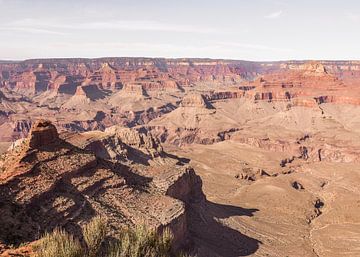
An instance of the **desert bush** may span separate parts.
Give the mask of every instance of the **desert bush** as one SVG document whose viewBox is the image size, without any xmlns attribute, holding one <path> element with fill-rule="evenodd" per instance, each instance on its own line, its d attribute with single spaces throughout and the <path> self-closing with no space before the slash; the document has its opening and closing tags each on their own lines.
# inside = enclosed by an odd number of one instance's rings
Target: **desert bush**
<svg viewBox="0 0 360 257">
<path fill-rule="evenodd" d="M 166 229 L 160 234 L 153 229 L 149 229 L 144 225 L 135 227 L 134 229 L 127 228 L 122 230 L 118 239 L 112 243 L 106 242 L 107 230 L 106 222 L 99 217 L 97 217 L 84 227 L 83 232 L 84 244 L 82 245 L 79 240 L 75 239 L 74 237 L 63 230 L 57 228 L 51 233 L 46 233 L 35 247 L 35 251 L 38 257 L 98 257 L 102 256 L 111 257 L 165 257 L 174 256 L 171 252 L 171 248 L 173 236 L 170 230 Z M 187 255 L 179 254 L 178 257 L 190 257 Z"/>
<path fill-rule="evenodd" d="M 51 256 L 62 257 L 84 257 L 84 250 L 81 245 L 80 242 L 71 235 L 70 235 L 63 230 L 57 228 L 51 233 L 46 233 L 44 236 L 36 246 L 35 249 L 38 257 L 47 257 Z"/>
<path fill-rule="evenodd" d="M 96 257 L 100 251 L 101 246 L 104 241 L 107 234 L 107 228 L 105 220 L 100 217 L 95 217 L 91 222 L 84 227 L 83 231 L 84 241 L 86 242 L 87 248 L 87 256 L 90 257 Z"/>
<path fill-rule="evenodd" d="M 148 229 L 143 225 L 142 226 L 138 226 L 134 229 L 124 229 L 121 234 L 121 238 L 117 242 L 112 244 L 109 249 L 107 257 L 166 257 L 171 256 L 170 251 L 172 241 L 173 237 L 170 231 L 166 228 L 161 234 L 157 234 L 155 230 Z"/>
</svg>

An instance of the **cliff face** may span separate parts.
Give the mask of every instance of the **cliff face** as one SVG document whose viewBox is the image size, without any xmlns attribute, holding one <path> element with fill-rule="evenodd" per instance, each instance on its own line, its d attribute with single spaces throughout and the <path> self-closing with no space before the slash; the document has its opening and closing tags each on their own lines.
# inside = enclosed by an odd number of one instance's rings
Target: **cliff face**
<svg viewBox="0 0 360 257">
<path fill-rule="evenodd" d="M 252 70 L 258 64 L 247 62 L 236 62 L 189 59 L 157 59 L 135 58 L 104 58 L 102 59 L 84 59 L 30 60 L 18 63 L 4 64 L 0 64 L 0 72 L 4 74 L 1 78 L 1 85 L 12 88 L 16 90 L 26 90 L 32 94 L 36 94 L 52 88 L 60 88 L 68 82 L 81 80 L 87 84 L 95 84 L 104 89 L 116 90 L 121 88 L 124 83 L 138 83 L 144 85 L 145 90 L 156 90 L 170 88 L 176 89 L 179 85 L 184 86 L 188 86 L 200 81 L 217 81 L 230 83 L 234 83 L 250 76 L 248 74 L 256 74 L 257 70 Z"/>
<path fill-rule="evenodd" d="M 360 72 L 360 62 L 356 61 L 328 61 L 312 62 L 308 63 L 303 61 L 275 62 L 268 62 L 264 63 L 258 62 L 236 61 L 201 59 L 162 59 L 140 58 L 103 58 L 99 59 L 55 59 L 29 60 L 22 62 L 0 63 L 1 85 L 13 88 L 17 90 L 24 90 L 29 89 L 31 93 L 37 93 L 48 90 L 50 88 L 57 88 L 67 82 L 80 80 L 95 84 L 104 89 L 114 90 L 121 87 L 123 83 L 135 82 L 144 83 L 154 82 L 149 88 L 168 87 L 176 87 L 175 81 L 182 86 L 186 86 L 201 81 L 219 81 L 223 83 L 233 84 L 244 79 L 252 79 L 260 74 L 282 70 L 304 70 L 316 68 L 319 74 L 324 71 L 343 77 L 359 76 Z"/>
<path fill-rule="evenodd" d="M 238 61 L 200 59 L 105 58 L 100 59 L 59 59 L 29 60 L 22 62 L 0 63 L 0 125 L 3 132 L 0 136 L 0 141 L 10 142 L 27 135 L 33 121 L 44 117 L 52 119 L 55 125 L 60 129 L 80 132 L 94 130 L 102 130 L 116 124 L 121 124 L 131 127 L 148 124 L 152 120 L 163 116 L 179 106 L 204 106 L 203 100 L 208 108 L 215 102 L 244 98 L 254 102 L 282 102 L 292 106 L 315 108 L 322 103 L 359 105 L 358 72 L 358 62 L 329 61 L 295 62 L 271 62 L 267 63 Z M 214 139 L 204 139 L 208 142 Z"/>
<path fill-rule="evenodd" d="M 349 78 L 358 77 L 360 70 L 360 64 L 356 61 L 331 61 L 305 62 L 301 61 L 285 62 L 270 62 L 266 63 L 256 62 L 198 59 L 159 59 L 137 58 L 104 58 L 100 59 L 55 59 L 31 60 L 20 62 L 0 64 L 0 86 L 19 91 L 26 91 L 32 94 L 37 94 L 49 90 L 62 88 L 62 92 L 69 92 L 69 87 L 79 85 L 96 84 L 100 89 L 111 90 L 121 89 L 125 83 L 143 84 L 145 90 L 177 89 L 179 86 L 184 87 L 200 82 L 212 82 L 233 85 L 244 80 L 252 80 L 260 74 L 264 74 L 282 71 L 303 71 L 305 75 L 321 77 L 325 74 L 333 74 L 342 78 Z"/>
<path fill-rule="evenodd" d="M 79 227 L 89 218 L 99 215 L 106 216 L 110 225 L 119 229 L 123 226 L 145 223 L 158 230 L 169 228 L 175 235 L 174 249 L 182 247 L 188 236 L 187 217 L 187 204 L 201 193 L 201 184 L 193 169 L 182 164 L 174 157 L 167 157 L 158 142 L 148 134 L 144 134 L 125 128 L 116 128 L 103 132 L 96 132 L 81 134 L 59 134 L 54 126 L 48 121 L 39 121 L 34 124 L 28 137 L 16 145 L 1 158 L 0 188 L 1 218 L 0 244 L 4 245 L 17 244 L 36 240 L 45 232 L 60 226 L 81 238 Z M 170 180 L 163 180 L 164 173 L 174 179 Z"/>
</svg>

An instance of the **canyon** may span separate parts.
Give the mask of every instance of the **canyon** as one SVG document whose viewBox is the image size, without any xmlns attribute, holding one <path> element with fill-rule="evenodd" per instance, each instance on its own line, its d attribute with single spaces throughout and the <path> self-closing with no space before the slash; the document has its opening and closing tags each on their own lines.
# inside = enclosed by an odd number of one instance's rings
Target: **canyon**
<svg viewBox="0 0 360 257">
<path fill-rule="evenodd" d="M 277 256 L 360 256 L 360 201 L 360 61 L 294 61 L 262 62 L 204 59 L 123 58 L 76 59 L 38 59 L 0 63 L 0 255 L 9 256 L 15 247 L 35 241 L 45 232 L 60 226 L 81 238 L 81 227 L 96 215 L 106 216 L 114 234 L 122 227 L 144 223 L 160 231 L 168 227 L 174 234 L 174 250 L 183 249 L 198 257 Z"/>
</svg>

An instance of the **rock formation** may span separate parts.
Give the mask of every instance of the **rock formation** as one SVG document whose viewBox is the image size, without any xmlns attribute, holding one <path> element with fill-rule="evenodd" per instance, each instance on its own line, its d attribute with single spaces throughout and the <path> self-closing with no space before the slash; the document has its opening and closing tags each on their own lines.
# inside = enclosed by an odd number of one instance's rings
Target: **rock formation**
<svg viewBox="0 0 360 257">
<path fill-rule="evenodd" d="M 308 62 L 310 63 L 305 63 L 300 69 L 305 71 L 304 74 L 304 75 L 313 76 L 323 76 L 328 74 L 328 73 L 324 65 L 319 62 Z"/>
<path fill-rule="evenodd" d="M 36 240 L 46 231 L 50 231 L 57 226 L 61 226 L 74 235 L 79 236 L 79 227 L 90 217 L 98 215 L 106 216 L 110 225 L 119 229 L 123 226 L 145 223 L 159 230 L 170 228 L 175 236 L 174 249 L 182 247 L 188 236 L 187 217 L 187 204 L 193 199 L 203 200 L 199 179 L 192 168 L 185 166 L 173 157 L 168 157 L 154 138 L 126 128 L 122 129 L 118 128 L 111 129 L 106 132 L 92 132 L 92 134 L 64 134 L 59 136 L 55 127 L 51 122 L 43 120 L 35 122 L 27 139 L 29 144 L 20 144 L 7 152 L 5 162 L 1 162 L 0 188 L 1 220 L 0 242 L 4 245 L 15 245 Z M 121 158 L 106 158 L 97 147 L 100 143 L 108 151 L 116 151 L 113 147 L 123 147 L 126 152 Z M 152 158 L 159 158 L 158 162 L 144 163 L 137 157 Z M 165 175 L 174 179 L 164 179 Z"/>
<path fill-rule="evenodd" d="M 208 104 L 205 100 L 203 95 L 199 94 L 198 94 L 192 93 L 194 94 L 189 94 L 184 97 L 181 102 L 180 106 L 183 107 L 192 107 L 203 108 L 207 108 Z"/>
<path fill-rule="evenodd" d="M 144 97 L 148 96 L 148 94 L 146 90 L 144 89 L 143 85 L 139 84 L 125 84 L 122 90 L 123 94 L 124 94 L 130 97 L 133 96 Z"/>
<path fill-rule="evenodd" d="M 55 142 L 59 140 L 58 133 L 56 127 L 49 121 L 45 120 L 42 120 L 35 122 L 30 131 L 29 138 L 29 147 L 35 149 L 41 147 L 48 146 Z"/>
</svg>

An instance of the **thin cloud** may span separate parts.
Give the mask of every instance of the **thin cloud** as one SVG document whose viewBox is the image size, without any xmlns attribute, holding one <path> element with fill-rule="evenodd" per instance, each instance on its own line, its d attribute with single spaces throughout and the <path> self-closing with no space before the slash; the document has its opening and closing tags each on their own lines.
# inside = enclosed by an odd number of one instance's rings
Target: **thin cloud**
<svg viewBox="0 0 360 257">
<path fill-rule="evenodd" d="M 23 19 L 21 20 L 15 21 L 8 25 L 7 28 L 27 28 L 39 30 L 54 31 L 62 31 L 66 30 L 67 32 L 77 30 L 110 30 L 133 31 L 153 31 L 168 32 L 191 33 L 217 34 L 231 32 L 222 29 L 218 29 L 206 27 L 192 26 L 177 24 L 164 23 L 162 22 L 147 20 L 111 20 L 98 22 L 94 21 L 90 22 L 67 22 L 62 20 L 52 21 L 47 20 L 31 19 Z"/>
<path fill-rule="evenodd" d="M 274 12 L 269 14 L 265 16 L 264 17 L 264 18 L 269 19 L 276 19 L 280 17 L 283 13 L 283 12 L 281 9 L 280 11 Z"/>
<path fill-rule="evenodd" d="M 63 32 L 50 30 L 39 28 L 21 27 L 4 26 L 0 26 L 0 31 L 18 31 L 26 33 L 37 34 L 41 34 L 60 35 L 66 35 L 68 34 Z"/>
<path fill-rule="evenodd" d="M 216 30 L 209 28 L 203 28 L 186 26 L 174 24 L 170 24 L 153 21 L 124 20 L 118 21 L 95 22 L 83 23 L 79 23 L 72 28 L 79 29 L 100 29 L 98 30 L 106 29 L 117 30 L 138 31 L 167 31 L 178 32 L 212 33 L 216 32 Z"/>
</svg>

